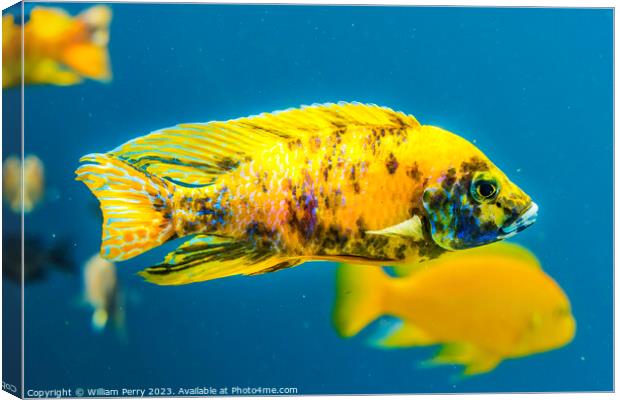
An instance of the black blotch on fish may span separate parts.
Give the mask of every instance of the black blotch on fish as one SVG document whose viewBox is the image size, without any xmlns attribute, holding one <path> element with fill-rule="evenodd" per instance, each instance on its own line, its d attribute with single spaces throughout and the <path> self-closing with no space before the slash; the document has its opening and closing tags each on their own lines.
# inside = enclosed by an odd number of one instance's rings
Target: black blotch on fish
<svg viewBox="0 0 620 400">
<path fill-rule="evenodd" d="M 418 243 L 418 253 L 419 257 L 423 257 L 426 260 L 431 260 L 437 258 L 447 251 L 436 244 L 432 241 L 422 241 Z"/>
<path fill-rule="evenodd" d="M 296 259 L 294 260 L 290 260 L 282 262 L 279 263 L 273 266 L 255 273 L 248 275 L 260 275 L 262 274 L 274 272 L 293 267 L 299 264 L 300 260 Z"/>
<path fill-rule="evenodd" d="M 407 133 L 407 129 L 406 128 L 411 125 L 408 121 L 404 120 L 402 115 L 399 113 L 391 113 L 389 117 L 390 119 L 394 124 L 398 126 L 397 132 L 402 133 Z"/>
<path fill-rule="evenodd" d="M 223 157 L 215 162 L 218 167 L 225 171 L 227 171 L 235 169 L 239 166 L 240 162 L 229 157 Z"/>
<path fill-rule="evenodd" d="M 337 208 L 344 203 L 343 202 L 344 197 L 341 190 L 340 189 L 336 189 L 334 192 L 334 202 L 333 207 L 336 208 Z"/>
<path fill-rule="evenodd" d="M 356 225 L 358 230 L 357 235 L 359 237 L 363 239 L 366 237 L 366 233 L 367 227 L 363 218 L 361 217 L 359 217 L 356 221 Z"/>
<path fill-rule="evenodd" d="M 265 238 L 270 238 L 268 239 L 274 238 L 275 232 L 267 228 L 265 224 L 261 222 L 253 222 L 249 223 L 246 227 L 246 234 L 248 239 Z"/>
<path fill-rule="evenodd" d="M 442 182 L 442 186 L 445 190 L 450 191 L 456 182 L 457 180 L 456 175 L 456 171 L 454 168 L 450 168 L 444 176 L 444 178 Z"/>
<path fill-rule="evenodd" d="M 338 129 L 334 130 L 331 136 L 332 139 L 334 139 L 334 149 L 336 144 L 338 144 L 338 145 L 342 143 L 342 135 L 346 132 L 347 128 L 346 125 L 342 124 L 344 125 L 337 125 Z"/>
<path fill-rule="evenodd" d="M 154 197 L 152 200 L 152 204 L 153 208 L 157 211 L 162 212 L 166 206 L 166 203 L 159 197 Z"/>
<path fill-rule="evenodd" d="M 340 226 L 333 224 L 332 223 L 321 235 L 317 235 L 320 241 L 320 248 L 319 252 L 321 253 L 325 250 L 342 249 L 346 245 L 349 240 L 349 235 L 343 232 Z"/>
<path fill-rule="evenodd" d="M 439 190 L 434 192 L 425 192 L 424 196 L 425 200 L 429 205 L 432 210 L 438 210 L 445 205 L 448 200 L 447 196 L 443 190 Z"/>
<path fill-rule="evenodd" d="M 483 232 L 489 232 L 496 231 L 498 228 L 496 224 L 492 221 L 488 221 L 481 224 L 480 229 Z"/>
<path fill-rule="evenodd" d="M 422 174 L 419 170 L 417 162 L 414 162 L 414 165 L 410 168 L 407 171 L 407 176 L 416 181 L 419 181 L 422 175 Z"/>
<path fill-rule="evenodd" d="M 296 208 L 296 207 L 291 200 L 287 200 L 286 202 L 288 215 L 287 223 L 293 230 L 297 231 L 301 231 L 300 225 L 300 221 L 297 215 Z"/>
<path fill-rule="evenodd" d="M 298 139 L 291 141 L 290 140 L 287 144 L 289 150 L 293 150 L 294 147 L 301 148 L 302 146 L 302 142 L 298 137 Z"/>
<path fill-rule="evenodd" d="M 505 224 L 509 225 L 519 218 L 520 213 L 519 215 L 518 209 L 515 205 L 511 208 L 508 206 L 504 206 L 503 209 L 504 213 L 506 216 Z"/>
<path fill-rule="evenodd" d="M 385 164 L 389 174 L 394 174 L 398 168 L 399 166 L 398 160 L 396 158 L 393 153 L 390 153 L 387 160 Z"/>
<path fill-rule="evenodd" d="M 422 215 L 421 220 L 422 224 L 423 240 L 414 242 L 414 246 L 418 248 L 418 257 L 421 257 L 420 261 L 425 260 L 423 261 L 434 259 L 446 252 L 446 250 L 440 246 L 436 244 L 432 237 L 430 220 L 426 215 Z"/>
<path fill-rule="evenodd" d="M 417 215 L 418 216 L 423 216 L 424 214 L 418 205 L 418 201 L 416 196 L 415 198 L 412 199 L 410 208 L 409 209 L 409 215 L 412 217 Z"/>
<path fill-rule="evenodd" d="M 367 254 L 373 258 L 388 259 L 386 248 L 389 243 L 389 238 L 381 235 L 373 235 L 369 237 L 368 236 L 365 242 L 366 246 L 366 250 Z"/>
<path fill-rule="evenodd" d="M 355 181 L 356 179 L 356 167 L 352 165 L 349 177 L 350 180 Z"/>
<path fill-rule="evenodd" d="M 316 198 L 312 196 L 308 197 L 306 194 L 301 194 L 299 201 L 299 207 L 290 200 L 286 201 L 288 216 L 287 222 L 291 229 L 299 233 L 301 238 L 305 240 L 309 239 L 314 233 L 317 227 L 317 220 L 315 210 L 318 206 L 318 202 Z M 302 212 L 301 216 L 298 215 L 296 208 L 301 208 Z"/>
<path fill-rule="evenodd" d="M 321 146 L 321 138 L 318 136 L 314 136 L 310 139 L 310 143 L 314 145 L 315 150 L 320 148 Z"/>
<path fill-rule="evenodd" d="M 402 244 L 396 249 L 395 257 L 397 260 L 401 260 L 405 259 L 406 254 L 405 253 L 407 246 L 408 245 Z"/>
<path fill-rule="evenodd" d="M 479 171 L 486 171 L 490 168 L 485 161 L 474 155 L 469 161 L 462 161 L 460 171 L 464 173 L 469 173 Z"/>
<path fill-rule="evenodd" d="M 317 222 L 316 209 L 318 206 L 318 201 L 314 195 L 306 195 L 302 195 L 301 203 L 303 214 L 300 223 L 301 233 L 305 235 L 306 238 L 309 238 L 313 233 Z"/>
</svg>

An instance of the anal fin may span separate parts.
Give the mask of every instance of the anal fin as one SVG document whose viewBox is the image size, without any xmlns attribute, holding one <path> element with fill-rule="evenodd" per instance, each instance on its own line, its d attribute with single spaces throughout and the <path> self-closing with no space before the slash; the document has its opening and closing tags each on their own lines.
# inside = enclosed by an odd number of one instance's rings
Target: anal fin
<svg viewBox="0 0 620 400">
<path fill-rule="evenodd" d="M 236 275 L 254 275 L 277 270 L 300 264 L 300 259 L 280 257 L 267 250 L 259 248 L 248 242 L 218 236 L 198 235 L 186 242 L 165 257 L 164 262 L 141 271 L 138 273 L 148 281 L 160 285 L 180 285 L 216 279 Z"/>
<path fill-rule="evenodd" d="M 465 367 L 462 374 L 464 376 L 470 376 L 489 372 L 496 368 L 498 364 L 502 361 L 501 357 L 483 350 L 471 344 L 465 343 L 451 343 L 443 346 L 436 356 L 432 359 L 423 363 L 423 366 L 433 366 L 455 364 L 459 364 Z"/>
<path fill-rule="evenodd" d="M 497 367 L 501 360 L 495 357 L 490 356 L 486 356 L 477 359 L 467 364 L 465 370 L 463 371 L 463 375 L 468 376 L 486 373 L 491 371 Z"/>
</svg>

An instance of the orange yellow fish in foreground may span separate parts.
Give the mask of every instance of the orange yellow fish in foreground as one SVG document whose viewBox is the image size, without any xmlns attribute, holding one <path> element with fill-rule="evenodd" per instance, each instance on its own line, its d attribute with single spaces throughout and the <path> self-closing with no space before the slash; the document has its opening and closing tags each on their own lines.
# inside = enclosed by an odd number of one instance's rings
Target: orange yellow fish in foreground
<svg viewBox="0 0 620 400">
<path fill-rule="evenodd" d="M 24 44 L 24 84 L 74 85 L 81 82 L 84 77 L 101 81 L 109 81 L 111 76 L 107 46 L 109 39 L 109 26 L 112 14 L 108 6 L 96 5 L 73 17 L 60 8 L 54 8 L 37 6 L 32 9 L 28 21 L 24 26 L 23 38 Z M 4 14 L 2 22 L 3 38 L 2 56 L 3 70 L 2 83 L 3 89 L 21 85 L 21 42 L 21 21 L 11 14 Z"/>
<path fill-rule="evenodd" d="M 414 267 L 407 277 L 392 278 L 379 267 L 347 264 L 340 266 L 337 272 L 337 298 L 332 319 L 338 332 L 343 337 L 354 336 L 374 320 L 383 315 L 395 316 L 402 321 L 402 325 L 380 338 L 375 344 L 381 347 L 392 348 L 443 344 L 442 350 L 426 365 L 460 364 L 465 366 L 464 375 L 484 373 L 493 370 L 502 360 L 521 357 L 562 347 L 571 341 L 575 332 L 575 324 L 568 299 L 558 284 L 543 271 L 534 255 L 524 248 L 515 244 L 504 242 L 448 254 L 440 258 Z"/>
<path fill-rule="evenodd" d="M 104 258 L 119 261 L 131 258 L 174 238 L 194 236 L 165 258 L 164 262 L 141 272 L 148 281 L 164 285 L 184 284 L 240 274 L 249 275 L 269 272 L 315 260 L 360 261 L 382 265 L 422 262 L 448 251 L 474 247 L 510 237 L 534 222 L 538 207 L 479 150 L 463 138 L 437 127 L 420 125 L 414 117 L 383 107 L 352 102 L 311 106 L 223 122 L 185 124 L 162 130 L 133 140 L 108 153 L 86 155 L 80 160 L 86 163 L 77 170 L 77 179 L 84 182 L 100 201 L 104 219 L 101 252 Z"/>
</svg>

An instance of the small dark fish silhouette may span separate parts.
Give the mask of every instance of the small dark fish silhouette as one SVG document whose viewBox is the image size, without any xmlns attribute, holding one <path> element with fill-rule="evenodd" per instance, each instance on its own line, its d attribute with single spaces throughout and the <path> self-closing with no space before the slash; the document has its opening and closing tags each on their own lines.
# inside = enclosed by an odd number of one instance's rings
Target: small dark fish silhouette
<svg viewBox="0 0 620 400">
<path fill-rule="evenodd" d="M 54 270 L 73 275 L 78 271 L 75 264 L 71 258 L 71 244 L 69 240 L 65 239 L 57 240 L 52 244 L 46 243 L 40 236 L 34 235 L 27 235 L 24 239 L 24 266 L 23 270 L 25 283 L 29 283 L 46 280 L 49 270 Z M 7 234 L 3 236 L 3 248 L 2 265 L 3 277 L 16 282 L 20 282 L 22 274 L 21 259 L 21 237 L 17 234 Z"/>
</svg>

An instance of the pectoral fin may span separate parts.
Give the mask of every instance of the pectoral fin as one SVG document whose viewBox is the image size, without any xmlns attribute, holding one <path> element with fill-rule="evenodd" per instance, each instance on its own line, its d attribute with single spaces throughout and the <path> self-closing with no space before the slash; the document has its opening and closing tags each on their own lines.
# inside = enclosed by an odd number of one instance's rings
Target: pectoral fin
<svg viewBox="0 0 620 400">
<path fill-rule="evenodd" d="M 390 348 L 399 347 L 428 346 L 435 344 L 436 340 L 414 324 L 410 322 L 405 322 L 400 328 L 393 333 L 382 340 L 377 342 L 377 346 Z"/>
<path fill-rule="evenodd" d="M 139 272 L 147 281 L 160 285 L 179 285 L 216 279 L 234 275 L 254 275 L 273 271 L 297 265 L 303 261 L 299 259 L 279 257 L 266 250 L 257 248 L 250 243 L 223 237 L 199 235 L 184 243 L 165 257 L 164 262 Z"/>
<path fill-rule="evenodd" d="M 413 238 L 415 240 L 419 240 L 423 239 L 423 232 L 421 219 L 417 216 L 415 216 L 407 220 L 396 225 L 391 226 L 380 230 L 376 230 L 366 231 L 366 234 L 389 236 L 400 236 Z"/>
</svg>

